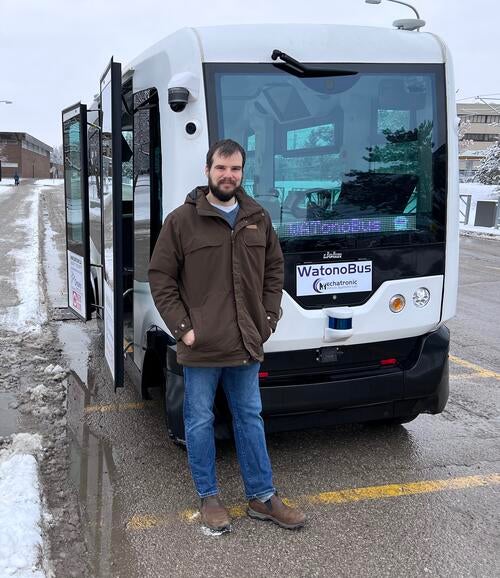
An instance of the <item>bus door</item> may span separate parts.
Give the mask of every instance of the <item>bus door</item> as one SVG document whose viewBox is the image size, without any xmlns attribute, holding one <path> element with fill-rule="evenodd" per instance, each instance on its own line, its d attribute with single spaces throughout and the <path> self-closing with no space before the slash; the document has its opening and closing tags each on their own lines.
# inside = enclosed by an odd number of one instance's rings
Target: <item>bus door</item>
<svg viewBox="0 0 500 578">
<path fill-rule="evenodd" d="M 94 301 L 93 305 L 98 317 L 103 318 L 103 309 L 102 232 L 101 197 L 102 190 L 101 183 L 101 169 L 100 164 L 101 160 L 100 149 L 101 134 L 100 104 L 96 101 L 91 109 L 87 109 L 87 137 L 88 173 L 89 219 L 89 231 L 91 279 Z"/>
<path fill-rule="evenodd" d="M 141 346 L 144 327 L 144 317 L 150 305 L 150 295 L 148 277 L 149 261 L 162 226 L 162 197 L 160 120 L 158 92 L 154 87 L 134 93 L 133 98 L 133 188 L 134 210 L 134 278 L 133 284 L 134 300 L 134 341 L 136 345 L 133 352 L 133 359 L 137 367 L 142 367 L 145 352 Z"/>
<path fill-rule="evenodd" d="M 122 110 L 121 93 L 121 65 L 111 60 L 101 79 L 100 86 L 101 118 L 101 167 L 103 247 L 103 271 L 105 358 L 116 388 L 124 386 L 123 315 L 123 254 L 122 231 L 122 153 L 121 114 Z"/>
<path fill-rule="evenodd" d="M 133 128 L 133 103 L 132 82 L 133 71 L 128 71 L 121 80 L 121 163 L 122 185 L 122 244 L 123 274 L 123 354 L 133 359 L 134 351 L 134 271 L 135 267 L 134 254 L 134 197 L 133 174 L 134 165 L 133 142 L 134 133 Z"/>
<path fill-rule="evenodd" d="M 91 318 L 90 287 L 90 263 L 88 225 L 89 220 L 88 201 L 87 154 L 87 106 L 79 103 L 62 110 L 64 175 L 66 234 L 67 279 L 68 289 L 68 306 L 79 318 L 85 321 Z"/>
</svg>

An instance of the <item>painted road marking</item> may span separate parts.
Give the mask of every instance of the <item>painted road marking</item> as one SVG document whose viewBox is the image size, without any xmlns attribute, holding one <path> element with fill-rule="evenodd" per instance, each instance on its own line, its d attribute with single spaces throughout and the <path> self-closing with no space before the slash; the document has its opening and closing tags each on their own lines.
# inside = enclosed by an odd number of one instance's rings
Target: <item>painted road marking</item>
<svg viewBox="0 0 500 578">
<path fill-rule="evenodd" d="M 335 505 L 339 504 L 423 494 L 454 490 L 462 490 L 479 487 L 486 487 L 500 484 L 500 474 L 495 474 L 460 477 L 441 480 L 431 480 L 416 482 L 354 488 L 303 496 L 293 500 L 283 500 L 289 505 Z M 142 515 L 133 516 L 128 522 L 126 528 L 131 531 L 139 531 L 166 525 L 181 520 L 187 523 L 196 522 L 199 516 L 199 511 L 189 509 L 173 514 L 160 516 L 148 515 Z M 240 518 L 246 516 L 246 504 L 239 504 L 228 508 L 232 518 Z"/>
<path fill-rule="evenodd" d="M 500 380 L 500 373 L 490 370 L 488 370 L 478 365 L 462 359 L 453 355 L 449 355 L 449 358 L 452 362 L 472 370 L 477 374 L 482 377 L 488 377 Z"/>
<path fill-rule="evenodd" d="M 453 380 L 462 379 L 477 379 L 489 377 L 482 374 L 476 373 L 478 372 L 474 372 L 472 373 L 463 373 L 451 374 L 449 375 L 450 379 L 455 379 Z"/>
<path fill-rule="evenodd" d="M 130 410 L 135 410 L 144 409 L 148 407 L 154 406 L 158 406 L 160 402 L 156 400 L 146 400 L 148 401 L 134 402 L 125 402 L 119 403 L 105 404 L 89 405 L 84 408 L 84 413 L 97 413 L 118 412 Z"/>
</svg>

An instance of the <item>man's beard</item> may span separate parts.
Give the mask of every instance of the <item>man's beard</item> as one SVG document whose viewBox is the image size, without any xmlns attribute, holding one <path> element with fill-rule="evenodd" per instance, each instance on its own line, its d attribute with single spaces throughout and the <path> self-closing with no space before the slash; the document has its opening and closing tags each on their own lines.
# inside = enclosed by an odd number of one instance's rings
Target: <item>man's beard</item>
<svg viewBox="0 0 500 578">
<path fill-rule="evenodd" d="M 235 192 L 239 185 L 234 185 L 234 188 L 228 192 L 224 191 L 212 181 L 211 177 L 209 175 L 208 180 L 209 189 L 212 193 L 219 201 L 223 202 L 227 202 L 235 197 Z M 226 184 L 228 183 L 233 184 L 233 182 L 228 180 L 224 180 L 221 184 Z"/>
</svg>

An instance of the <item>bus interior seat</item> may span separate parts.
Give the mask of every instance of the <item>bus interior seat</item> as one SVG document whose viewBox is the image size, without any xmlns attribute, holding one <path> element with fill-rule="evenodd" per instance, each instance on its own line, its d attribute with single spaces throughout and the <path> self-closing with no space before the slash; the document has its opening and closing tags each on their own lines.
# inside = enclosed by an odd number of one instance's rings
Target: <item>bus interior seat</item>
<svg viewBox="0 0 500 578">
<path fill-rule="evenodd" d="M 332 194 L 330 190 L 321 189 L 311 190 L 305 194 L 307 199 L 306 208 L 306 220 L 311 221 L 330 219 L 332 215 L 331 207 L 332 199 Z"/>
<path fill-rule="evenodd" d="M 363 214 L 386 214 L 395 215 L 403 213 L 419 180 L 418 175 L 410 174 L 379 173 L 373 172 L 359 172 L 342 182 L 340 194 L 333 208 L 336 218 L 359 216 Z"/>
<path fill-rule="evenodd" d="M 273 188 L 269 190 L 269 192 L 264 194 L 256 195 L 256 200 L 264 209 L 268 211 L 272 220 L 275 221 L 280 220 L 281 212 L 281 203 L 279 199 L 279 191 Z"/>
</svg>

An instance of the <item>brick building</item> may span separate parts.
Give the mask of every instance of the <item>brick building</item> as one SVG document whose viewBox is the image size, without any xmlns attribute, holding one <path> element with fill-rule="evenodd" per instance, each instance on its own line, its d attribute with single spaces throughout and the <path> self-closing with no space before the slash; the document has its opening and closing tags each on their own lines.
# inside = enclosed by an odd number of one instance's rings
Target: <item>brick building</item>
<svg viewBox="0 0 500 578">
<path fill-rule="evenodd" d="M 50 178 L 50 154 L 53 148 L 25 132 L 0 132 L 0 159 L 2 166 L 2 178 L 12 177 L 17 173 L 22 178 Z"/>
</svg>

